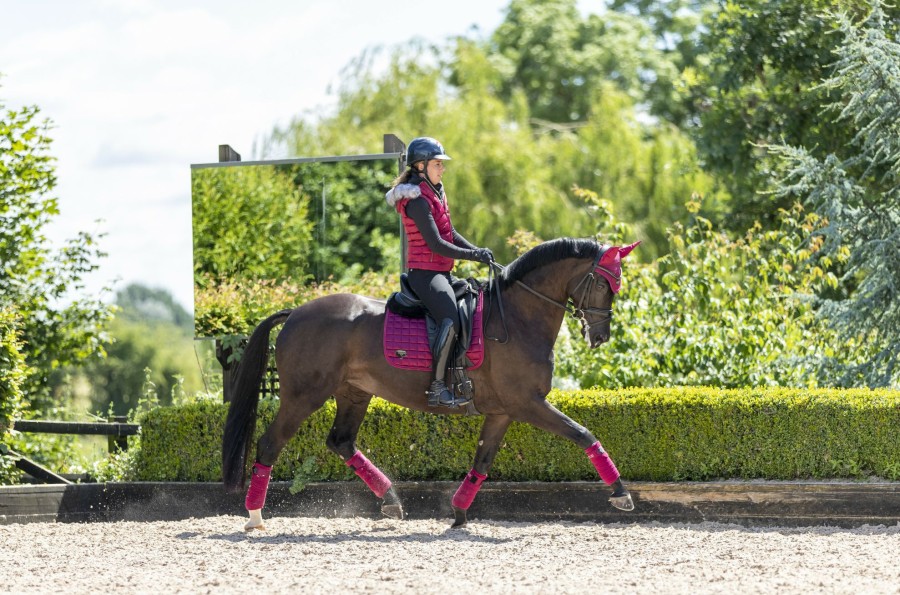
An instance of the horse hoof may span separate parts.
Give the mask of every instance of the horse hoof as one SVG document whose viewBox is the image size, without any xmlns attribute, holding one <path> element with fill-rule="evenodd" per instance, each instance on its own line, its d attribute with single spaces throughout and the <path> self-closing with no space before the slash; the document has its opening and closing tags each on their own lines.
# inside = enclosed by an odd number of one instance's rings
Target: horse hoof
<svg viewBox="0 0 900 595">
<path fill-rule="evenodd" d="M 630 511 L 634 510 L 634 504 L 630 494 L 627 493 L 621 496 L 611 496 L 609 499 L 611 505 L 616 508 L 620 510 L 626 511 Z"/>
<path fill-rule="evenodd" d="M 265 526 L 261 514 L 261 508 L 256 510 L 249 510 L 250 519 L 247 522 L 244 527 L 244 531 L 258 530 L 263 531 L 265 530 Z"/>
<path fill-rule="evenodd" d="M 405 515 L 401 504 L 387 504 L 382 505 L 381 510 L 382 514 L 389 518 L 399 520 L 403 520 L 405 517 Z"/>
<path fill-rule="evenodd" d="M 382 514 L 390 518 L 402 520 L 406 517 L 402 506 L 402 503 L 393 486 L 388 489 L 388 490 L 383 497 L 381 509 Z"/>
<path fill-rule="evenodd" d="M 451 526 L 451 528 L 458 528 L 466 525 L 467 523 L 466 510 L 458 508 L 454 506 L 455 518 L 454 522 Z"/>
</svg>

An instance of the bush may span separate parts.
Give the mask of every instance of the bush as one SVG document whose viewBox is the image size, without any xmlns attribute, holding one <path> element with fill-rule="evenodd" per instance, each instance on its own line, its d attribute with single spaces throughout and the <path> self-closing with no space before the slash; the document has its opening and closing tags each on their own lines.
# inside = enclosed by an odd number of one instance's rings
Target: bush
<svg viewBox="0 0 900 595">
<path fill-rule="evenodd" d="M 399 290 L 399 276 L 369 272 L 362 274 L 355 282 L 342 282 L 329 281 L 319 284 L 306 284 L 288 281 L 277 283 L 269 281 L 227 281 L 217 282 L 209 276 L 195 288 L 195 336 L 204 337 L 239 335 L 249 335 L 258 323 L 280 309 L 297 307 L 316 298 L 336 293 L 349 292 L 385 299 L 394 291 Z"/>
<path fill-rule="evenodd" d="M 12 425 L 12 420 L 22 407 L 23 397 L 21 388 L 25 375 L 25 365 L 24 358 L 18 346 L 20 346 L 14 312 L 6 309 L 0 309 L 0 443 L 6 442 L 7 435 Z M 14 478 L 18 475 L 9 459 L 0 455 L 0 484 L 13 483 Z"/>
<path fill-rule="evenodd" d="M 609 452 L 626 480 L 668 481 L 724 478 L 747 479 L 863 478 L 871 475 L 900 481 L 900 445 L 895 434 L 900 424 L 900 391 L 760 389 L 724 390 L 701 388 L 559 391 L 553 391 L 547 400 L 595 434 Z M 457 416 L 438 416 L 408 410 L 375 398 L 359 436 L 358 447 L 394 480 L 457 480 L 471 467 L 482 419 Z M 221 440 L 227 406 L 207 400 L 182 406 L 152 410 L 142 417 L 142 445 L 135 462 L 136 479 L 153 481 L 221 481 Z M 570 442 L 522 423 L 512 424 L 489 475 L 496 481 L 554 481 L 597 480 L 596 473 L 581 450 Z M 273 479 L 286 481 L 313 468 L 316 479 L 346 480 L 354 477 L 339 458 L 325 449 L 325 439 L 334 417 L 335 405 L 331 400 L 304 423 L 282 453 L 274 469 Z M 279 401 L 267 399 L 260 403 L 257 437 L 273 419 Z"/>
<path fill-rule="evenodd" d="M 845 368 L 870 358 L 874 351 L 864 343 L 839 341 L 833 330 L 817 317 L 810 295 L 837 282 L 833 275 L 817 267 L 807 268 L 803 264 L 821 245 L 804 239 L 824 222 L 799 208 L 781 213 L 779 230 L 765 231 L 755 227 L 737 241 L 714 229 L 708 221 L 696 216 L 690 226 L 675 225 L 670 232 L 670 253 L 647 266 L 626 263 L 622 293 L 616 298 L 611 341 L 597 350 L 589 349 L 581 337 L 577 322 L 569 318 L 557 345 L 556 374 L 584 388 L 703 386 L 734 388 L 753 386 L 815 387 L 839 385 Z M 689 210 L 696 210 L 697 205 L 688 204 Z"/>
<path fill-rule="evenodd" d="M 9 431 L 13 417 L 19 410 L 22 404 L 23 397 L 21 387 L 25 374 L 25 367 L 24 358 L 19 349 L 20 345 L 14 313 L 10 310 L 2 309 L 0 313 L 0 438 Z"/>
</svg>

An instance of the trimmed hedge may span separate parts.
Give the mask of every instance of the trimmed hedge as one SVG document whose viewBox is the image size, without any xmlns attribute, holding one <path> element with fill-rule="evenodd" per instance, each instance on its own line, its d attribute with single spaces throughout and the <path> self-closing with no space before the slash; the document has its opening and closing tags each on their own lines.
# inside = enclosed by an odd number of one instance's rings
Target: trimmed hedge
<svg viewBox="0 0 900 595">
<path fill-rule="evenodd" d="M 547 400 L 593 432 L 611 454 L 625 480 L 667 481 L 724 478 L 754 479 L 860 478 L 873 476 L 900 481 L 900 391 L 764 389 L 726 390 L 710 388 L 553 391 Z M 482 418 L 431 415 L 407 410 L 375 398 L 361 430 L 357 445 L 394 480 L 456 480 L 471 467 Z M 142 418 L 141 448 L 136 460 L 136 479 L 155 481 L 221 481 L 220 452 L 226 405 L 207 401 L 153 410 Z M 491 479 L 513 481 L 554 481 L 595 480 L 597 474 L 582 451 L 570 442 L 522 423 L 511 425 L 490 474 Z M 354 477 L 339 458 L 325 449 L 325 440 L 334 416 L 335 405 L 333 400 L 307 420 L 279 457 L 272 477 L 277 480 L 346 480 Z M 257 437 L 273 418 L 279 401 L 261 401 Z"/>
</svg>

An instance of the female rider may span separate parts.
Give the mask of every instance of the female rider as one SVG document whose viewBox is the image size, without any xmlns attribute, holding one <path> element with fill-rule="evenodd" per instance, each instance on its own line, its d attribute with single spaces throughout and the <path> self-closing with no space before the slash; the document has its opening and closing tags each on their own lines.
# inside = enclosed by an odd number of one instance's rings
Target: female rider
<svg viewBox="0 0 900 595">
<path fill-rule="evenodd" d="M 487 264 L 493 261 L 493 254 L 489 249 L 476 247 L 456 231 L 452 225 L 446 196 L 442 184 L 444 162 L 451 159 L 437 140 L 429 137 L 418 137 L 408 144 L 406 156 L 407 170 L 394 180 L 391 189 L 386 195 L 387 202 L 399 211 L 407 237 L 407 274 L 409 283 L 438 325 L 438 332 L 432 350 L 434 379 L 426 393 L 429 406 L 457 407 L 468 402 L 465 398 L 455 396 L 445 383 L 444 378 L 448 361 L 452 354 L 460 328 L 460 321 L 450 273 L 456 259 L 471 260 Z"/>
</svg>

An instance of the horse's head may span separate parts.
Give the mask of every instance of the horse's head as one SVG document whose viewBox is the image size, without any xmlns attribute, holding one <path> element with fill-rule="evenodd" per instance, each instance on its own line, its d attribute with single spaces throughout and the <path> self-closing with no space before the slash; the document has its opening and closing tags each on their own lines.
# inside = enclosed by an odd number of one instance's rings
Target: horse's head
<svg viewBox="0 0 900 595">
<path fill-rule="evenodd" d="M 621 260 L 631 252 L 641 241 L 625 246 L 603 246 L 587 275 L 580 280 L 569 295 L 575 306 L 574 315 L 581 321 L 582 334 L 591 348 L 595 348 L 609 340 L 612 314 L 612 305 L 615 295 L 621 290 Z"/>
</svg>

